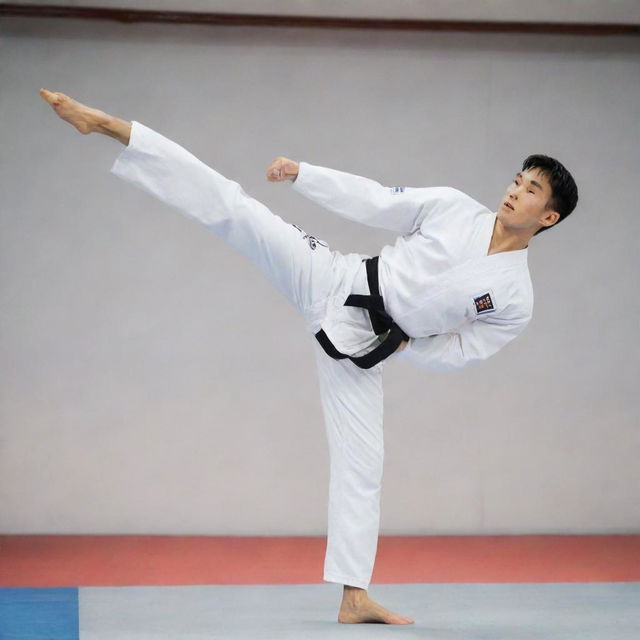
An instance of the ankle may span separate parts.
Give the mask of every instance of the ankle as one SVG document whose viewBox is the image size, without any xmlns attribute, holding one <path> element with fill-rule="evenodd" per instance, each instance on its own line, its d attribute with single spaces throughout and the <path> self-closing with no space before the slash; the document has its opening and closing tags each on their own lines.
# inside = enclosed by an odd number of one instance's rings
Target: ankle
<svg viewBox="0 0 640 640">
<path fill-rule="evenodd" d="M 130 140 L 131 128 L 131 123 L 122 120 L 108 115 L 104 113 L 100 113 L 98 122 L 96 127 L 96 131 L 113 138 L 127 146 Z"/>
<path fill-rule="evenodd" d="M 112 117 L 105 113 L 98 111 L 92 115 L 95 119 L 95 126 L 96 132 L 107 135 L 113 135 L 117 129 L 117 119 Z"/>
<path fill-rule="evenodd" d="M 347 602 L 354 603 L 360 602 L 367 599 L 367 591 L 364 589 L 347 585 L 344 585 L 343 597 L 343 601 Z"/>
</svg>

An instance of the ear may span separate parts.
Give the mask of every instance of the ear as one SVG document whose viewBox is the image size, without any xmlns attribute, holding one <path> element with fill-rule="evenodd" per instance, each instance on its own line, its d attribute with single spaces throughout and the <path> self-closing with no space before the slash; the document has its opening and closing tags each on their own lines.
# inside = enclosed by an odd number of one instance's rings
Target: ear
<svg viewBox="0 0 640 640">
<path fill-rule="evenodd" d="M 550 209 L 544 211 L 543 218 L 539 219 L 539 223 L 544 227 L 549 227 L 554 225 L 560 219 L 560 215 L 557 211 Z"/>
</svg>

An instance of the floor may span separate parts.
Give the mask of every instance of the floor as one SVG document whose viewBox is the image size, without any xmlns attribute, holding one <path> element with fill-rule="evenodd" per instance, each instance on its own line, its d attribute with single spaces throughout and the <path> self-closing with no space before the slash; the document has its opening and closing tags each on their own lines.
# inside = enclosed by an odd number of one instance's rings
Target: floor
<svg viewBox="0 0 640 640">
<path fill-rule="evenodd" d="M 640 536 L 525 536 L 382 538 L 377 573 L 370 595 L 392 609 L 415 618 L 415 625 L 393 628 L 380 625 L 339 625 L 335 621 L 341 589 L 338 585 L 318 584 L 324 541 L 320 538 L 211 538 L 51 536 L 0 536 L 0 640 L 111 640 L 218 639 L 287 640 L 396 637 L 441 640 L 638 640 L 640 636 Z"/>
</svg>

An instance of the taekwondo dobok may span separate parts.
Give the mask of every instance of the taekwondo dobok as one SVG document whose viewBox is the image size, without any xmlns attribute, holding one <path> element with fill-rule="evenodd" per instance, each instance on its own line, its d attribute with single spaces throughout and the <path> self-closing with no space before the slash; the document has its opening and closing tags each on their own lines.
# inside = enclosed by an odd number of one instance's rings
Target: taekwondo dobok
<svg viewBox="0 0 640 640">
<path fill-rule="evenodd" d="M 222 176 L 179 145 L 134 120 L 129 144 L 119 155 L 110 171 L 206 226 L 242 254 L 249 258 L 303 316 L 308 331 L 313 335 L 330 456 L 330 480 L 327 547 L 324 570 L 324 580 L 368 589 L 376 554 L 383 459 L 383 404 L 382 371 L 385 359 L 406 343 L 396 356 L 434 370 L 452 370 L 489 357 L 524 330 L 532 315 L 533 296 L 525 249 L 487 255 L 497 215 L 459 190 L 446 187 L 424 188 L 385 187 L 370 179 L 301 162 L 293 189 L 318 204 L 353 221 L 399 233 L 394 246 L 385 246 L 377 257 L 333 252 L 325 243 L 286 222 L 244 192 L 240 185 Z"/>
</svg>

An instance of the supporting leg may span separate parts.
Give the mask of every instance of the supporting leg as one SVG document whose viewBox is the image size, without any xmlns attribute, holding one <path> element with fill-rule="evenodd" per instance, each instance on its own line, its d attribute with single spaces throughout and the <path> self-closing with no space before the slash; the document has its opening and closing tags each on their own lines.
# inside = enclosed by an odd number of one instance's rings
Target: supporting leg
<svg viewBox="0 0 640 640">
<path fill-rule="evenodd" d="M 348 360 L 333 360 L 326 355 L 320 346 L 316 344 L 316 355 L 323 409 L 328 437 L 330 458 L 330 480 L 327 546 L 324 575 L 325 580 L 345 585 L 343 600 L 338 620 L 345 623 L 380 622 L 395 624 L 411 624 L 413 620 L 390 612 L 368 598 L 367 592 L 373 569 L 377 546 L 384 450 L 383 441 L 383 410 L 382 363 L 368 370 L 361 370 Z"/>
</svg>

